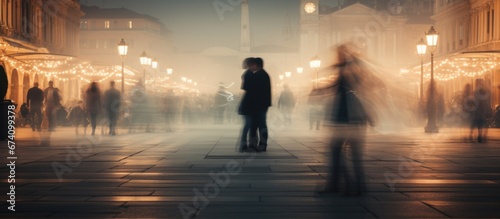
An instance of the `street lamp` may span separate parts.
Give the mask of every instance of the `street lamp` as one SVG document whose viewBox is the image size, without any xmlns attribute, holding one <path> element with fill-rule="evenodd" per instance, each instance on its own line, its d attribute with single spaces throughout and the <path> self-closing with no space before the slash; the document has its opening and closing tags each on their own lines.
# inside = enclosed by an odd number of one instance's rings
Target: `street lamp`
<svg viewBox="0 0 500 219">
<path fill-rule="evenodd" d="M 173 69 L 171 68 L 167 68 L 167 74 L 170 75 L 173 73 Z"/>
<path fill-rule="evenodd" d="M 422 37 L 421 39 L 417 45 L 417 53 L 419 56 L 421 60 L 421 66 L 420 83 L 420 102 L 423 103 L 423 59 L 427 51 L 427 45 L 424 41 Z"/>
<path fill-rule="evenodd" d="M 291 72 L 285 72 L 285 76 L 288 78 L 290 78 L 292 74 Z"/>
<path fill-rule="evenodd" d="M 153 85 L 155 89 L 156 87 L 156 70 L 158 66 L 158 62 L 156 58 L 153 58 L 151 62 L 151 65 L 154 70 L 154 78 Z"/>
<path fill-rule="evenodd" d="M 128 46 L 124 40 L 125 39 L 121 39 L 121 40 L 118 45 L 118 54 L 120 55 L 121 59 L 122 68 L 120 69 L 122 70 L 121 77 L 121 87 L 122 97 L 124 94 L 124 60 L 128 52 Z"/>
<path fill-rule="evenodd" d="M 140 57 L 140 63 L 143 67 L 143 81 L 144 91 L 146 87 L 146 80 L 145 82 L 146 74 L 146 70 L 145 72 L 146 66 L 151 64 L 150 58 L 147 55 L 145 51 L 144 50 Z"/>
<path fill-rule="evenodd" d="M 426 34 L 427 44 L 429 51 L 431 55 L 431 73 L 430 86 L 428 98 L 428 108 L 427 106 L 428 122 L 425 128 L 425 133 L 435 133 L 439 132 L 436 122 L 436 111 L 435 92 L 434 69 L 433 58 L 434 60 L 434 53 L 437 48 L 438 34 L 432 25 L 430 29 Z"/>
<path fill-rule="evenodd" d="M 316 71 L 316 88 L 320 87 L 319 86 L 318 75 L 318 71 L 321 65 L 321 60 L 318 59 L 317 56 L 313 58 L 310 62 L 310 67 L 315 69 Z"/>
</svg>

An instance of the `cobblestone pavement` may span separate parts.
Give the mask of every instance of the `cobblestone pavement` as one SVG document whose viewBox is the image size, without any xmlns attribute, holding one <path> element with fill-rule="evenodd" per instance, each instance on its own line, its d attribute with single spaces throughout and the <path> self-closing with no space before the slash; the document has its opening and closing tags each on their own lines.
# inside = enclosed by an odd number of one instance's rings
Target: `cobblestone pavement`
<svg viewBox="0 0 500 219">
<path fill-rule="evenodd" d="M 346 197 L 339 194 L 326 195 L 316 192 L 323 189 L 327 172 L 329 149 L 327 145 L 327 131 L 302 129 L 297 127 L 273 127 L 268 151 L 264 153 L 237 153 L 235 149 L 240 130 L 240 124 L 226 125 L 196 125 L 179 127 L 173 132 L 162 132 L 161 128 L 152 133 L 126 133 L 123 129 L 115 136 L 75 136 L 73 128 L 60 128 L 51 134 L 34 132 L 27 128 L 18 128 L 16 137 L 15 196 L 15 213 L 8 210 L 10 203 L 2 201 L 0 218 L 182 218 L 196 209 L 197 218 L 400 218 L 500 218 L 500 130 L 490 129 L 487 143 L 465 142 L 461 139 L 465 134 L 457 129 L 442 129 L 439 134 L 425 134 L 421 128 L 381 134 L 372 129 L 368 132 L 364 158 L 365 171 L 369 193 L 360 197 Z M 9 166 L 7 142 L 1 142 L 2 167 L 0 171 L 3 178 L 0 185 L 4 200 L 9 199 Z"/>
</svg>

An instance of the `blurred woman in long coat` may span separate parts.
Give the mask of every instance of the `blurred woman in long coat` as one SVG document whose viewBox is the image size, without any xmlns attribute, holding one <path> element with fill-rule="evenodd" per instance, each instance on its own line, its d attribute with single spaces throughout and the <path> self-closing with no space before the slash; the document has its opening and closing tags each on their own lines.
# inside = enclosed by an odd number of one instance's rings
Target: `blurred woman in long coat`
<svg viewBox="0 0 500 219">
<path fill-rule="evenodd" d="M 366 125 L 369 123 L 373 125 L 373 118 L 371 112 L 363 102 L 363 98 L 367 98 L 368 93 L 374 88 L 376 79 L 366 74 L 360 60 L 348 45 L 344 45 L 338 46 L 337 50 L 339 63 L 335 66 L 338 70 L 339 74 L 337 78 L 331 86 L 321 90 L 331 92 L 333 99 L 329 107 L 327 108 L 325 125 L 331 130 L 332 136 L 330 143 L 331 149 L 331 165 L 327 184 L 324 192 L 340 192 L 340 180 L 342 176 L 345 180 L 343 193 L 346 195 L 361 195 L 366 189 L 363 162 L 362 156 L 366 130 Z M 352 168 L 348 168 L 345 155 L 350 151 Z M 347 170 L 352 169 L 352 172 Z"/>
</svg>

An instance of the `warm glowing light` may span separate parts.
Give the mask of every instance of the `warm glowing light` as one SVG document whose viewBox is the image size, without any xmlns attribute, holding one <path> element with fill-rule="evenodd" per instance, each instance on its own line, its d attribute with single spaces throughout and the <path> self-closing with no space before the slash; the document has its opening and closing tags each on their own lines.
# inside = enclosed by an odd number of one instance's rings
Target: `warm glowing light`
<svg viewBox="0 0 500 219">
<path fill-rule="evenodd" d="M 284 79 L 284 75 L 279 75 L 279 79 L 282 80 Z"/>
<path fill-rule="evenodd" d="M 317 57 L 314 58 L 314 59 L 310 61 L 310 67 L 313 68 L 319 68 L 321 65 L 321 60 L 317 59 Z"/>
<path fill-rule="evenodd" d="M 144 66 L 147 65 L 148 65 L 148 57 L 145 51 L 144 50 L 140 57 L 140 64 Z"/>
<path fill-rule="evenodd" d="M 290 76 L 291 78 L 292 73 L 290 72 L 285 72 L 285 76 L 289 78 Z"/>
<path fill-rule="evenodd" d="M 420 41 L 417 45 L 417 54 L 421 56 L 425 55 L 427 51 L 427 45 L 424 41 L 422 37 Z"/>
<path fill-rule="evenodd" d="M 297 73 L 301 74 L 302 72 L 303 74 L 303 68 L 301 67 L 297 67 Z"/>
<path fill-rule="evenodd" d="M 171 68 L 167 68 L 167 74 L 171 75 L 173 73 L 173 69 Z"/>
<path fill-rule="evenodd" d="M 128 46 L 124 40 L 125 39 L 121 39 L 121 40 L 118 45 L 118 54 L 123 57 L 127 55 L 128 51 Z"/>
<path fill-rule="evenodd" d="M 436 49 L 437 48 L 438 36 L 439 36 L 437 32 L 432 25 L 431 28 L 426 34 L 427 44 L 430 52 L 433 53 Z"/>
</svg>

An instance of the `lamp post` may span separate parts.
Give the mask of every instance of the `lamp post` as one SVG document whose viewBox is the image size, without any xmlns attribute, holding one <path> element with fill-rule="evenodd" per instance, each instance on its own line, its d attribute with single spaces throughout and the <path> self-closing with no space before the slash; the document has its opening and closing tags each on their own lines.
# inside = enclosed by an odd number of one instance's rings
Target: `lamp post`
<svg viewBox="0 0 500 219">
<path fill-rule="evenodd" d="M 434 53 L 437 48 L 438 34 L 432 25 L 430 29 L 426 34 L 427 44 L 429 51 L 431 55 L 431 73 L 430 86 L 428 98 L 427 107 L 428 113 L 427 111 L 428 117 L 427 125 L 425 128 L 425 133 L 435 133 L 439 132 L 436 122 L 436 111 L 435 92 L 434 69 L 433 58 L 434 60 Z"/>
<path fill-rule="evenodd" d="M 427 46 L 422 37 L 421 39 L 417 45 L 417 54 L 419 55 L 421 62 L 421 66 L 420 83 L 420 103 L 423 103 L 423 59 L 427 51 Z"/>
<path fill-rule="evenodd" d="M 319 74 L 318 71 L 321 65 L 321 60 L 320 60 L 316 57 L 314 57 L 310 62 L 310 67 L 315 69 L 316 71 L 316 78 L 315 82 L 316 80 L 315 87 L 317 88 L 319 87 L 318 74 Z"/>
<path fill-rule="evenodd" d="M 121 59 L 121 65 L 122 63 L 121 70 L 122 70 L 121 77 L 121 89 L 122 97 L 124 94 L 124 73 L 124 60 L 128 52 L 128 46 L 124 40 L 125 39 L 121 39 L 121 40 L 118 45 L 118 54 L 120 55 Z"/>
<path fill-rule="evenodd" d="M 145 80 L 146 76 L 146 72 L 145 70 L 147 65 L 150 65 L 150 59 L 147 55 L 145 51 L 144 50 L 140 57 L 140 63 L 143 67 L 143 86 L 145 91 L 146 89 L 146 82 Z"/>
</svg>

